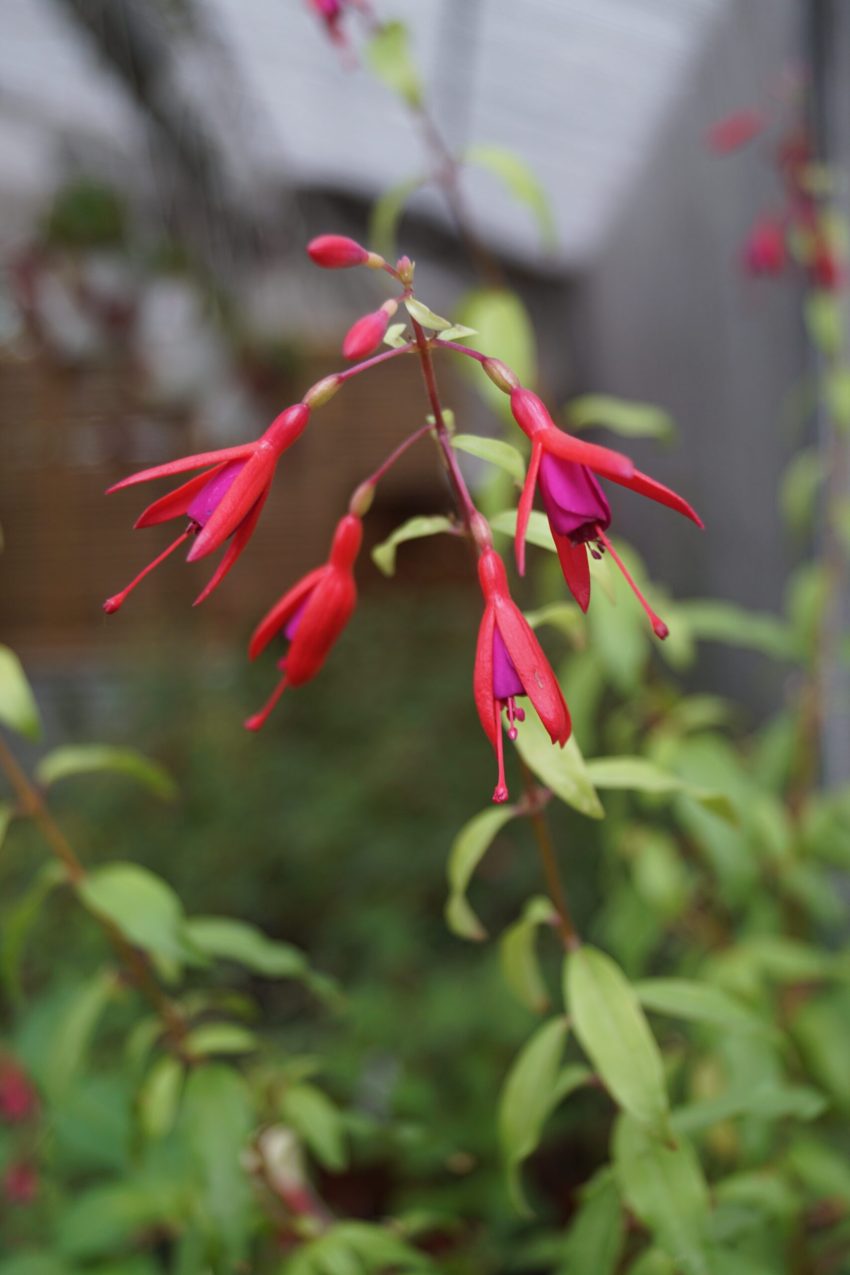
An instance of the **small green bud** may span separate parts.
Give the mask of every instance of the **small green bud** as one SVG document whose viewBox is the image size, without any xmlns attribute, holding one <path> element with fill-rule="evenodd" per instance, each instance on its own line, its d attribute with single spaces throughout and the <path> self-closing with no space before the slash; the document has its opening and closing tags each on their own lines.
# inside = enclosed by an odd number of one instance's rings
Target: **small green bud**
<svg viewBox="0 0 850 1275">
<path fill-rule="evenodd" d="M 338 374 L 333 374 L 315 383 L 306 393 L 302 401 L 311 409 L 323 406 L 331 399 L 340 387 L 341 381 Z"/>
<path fill-rule="evenodd" d="M 349 513 L 360 518 L 364 517 L 371 507 L 374 500 L 375 486 L 370 480 L 366 480 L 358 486 L 352 495 L 349 504 Z"/>
<path fill-rule="evenodd" d="M 512 369 L 499 359 L 485 358 L 481 365 L 488 377 L 499 389 L 508 394 L 520 385 L 519 379 Z"/>
</svg>

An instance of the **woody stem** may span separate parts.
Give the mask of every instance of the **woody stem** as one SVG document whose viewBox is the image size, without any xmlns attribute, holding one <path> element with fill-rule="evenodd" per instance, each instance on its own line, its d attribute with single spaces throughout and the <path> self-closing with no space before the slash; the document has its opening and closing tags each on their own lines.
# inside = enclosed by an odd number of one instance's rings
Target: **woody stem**
<svg viewBox="0 0 850 1275">
<path fill-rule="evenodd" d="M 566 950 L 576 950 L 582 943 L 571 914 L 558 867 L 555 849 L 549 824 L 544 813 L 534 775 L 524 760 L 520 758 L 526 801 L 526 813 L 534 833 L 549 894 L 558 916 L 558 930 Z"/>
<path fill-rule="evenodd" d="M 86 870 L 48 808 L 41 793 L 24 772 L 3 738 L 0 736 L 0 767 L 5 773 L 19 800 L 22 813 L 34 821 L 56 859 L 61 863 L 72 885 L 79 886 L 87 877 Z M 180 1010 L 162 990 L 153 975 L 144 956 L 128 942 L 115 924 L 106 918 L 96 917 L 114 950 L 136 988 L 146 999 L 159 1017 L 176 1052 L 187 1061 L 192 1060 L 184 1047 L 186 1025 Z"/>
</svg>

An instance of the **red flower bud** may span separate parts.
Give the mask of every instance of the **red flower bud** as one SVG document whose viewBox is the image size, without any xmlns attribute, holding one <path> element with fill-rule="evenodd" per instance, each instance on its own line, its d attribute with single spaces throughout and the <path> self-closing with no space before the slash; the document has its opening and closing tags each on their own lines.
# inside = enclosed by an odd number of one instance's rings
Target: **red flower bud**
<svg viewBox="0 0 850 1275">
<path fill-rule="evenodd" d="M 744 245 L 743 252 L 743 264 L 746 271 L 753 276 L 775 276 L 781 274 L 787 262 L 787 253 L 783 228 L 774 218 L 764 217 L 758 220 L 752 229 Z"/>
<path fill-rule="evenodd" d="M 350 237 L 329 234 L 316 237 L 308 244 L 307 251 L 313 263 L 323 268 L 332 269 L 348 268 L 364 264 L 368 261 L 370 253 Z"/>
<path fill-rule="evenodd" d="M 343 342 L 342 350 L 345 357 L 350 360 L 360 359 L 372 353 L 380 344 L 387 329 L 390 315 L 382 308 L 359 318 L 349 330 Z"/>
<path fill-rule="evenodd" d="M 38 1192 L 39 1182 L 37 1171 L 31 1166 L 22 1162 L 13 1162 L 7 1168 L 3 1176 L 3 1193 L 10 1204 L 28 1205 L 34 1200 Z"/>
<path fill-rule="evenodd" d="M 37 1109 L 37 1098 L 36 1093 L 25 1072 L 17 1063 L 11 1060 L 0 1061 L 0 1120 L 9 1123 L 19 1123 L 30 1117 Z"/>
</svg>

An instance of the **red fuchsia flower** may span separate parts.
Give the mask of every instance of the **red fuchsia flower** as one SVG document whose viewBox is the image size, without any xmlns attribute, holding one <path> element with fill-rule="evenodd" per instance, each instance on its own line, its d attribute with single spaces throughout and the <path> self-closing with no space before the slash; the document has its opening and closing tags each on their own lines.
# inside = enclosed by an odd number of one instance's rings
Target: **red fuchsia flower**
<svg viewBox="0 0 850 1275">
<path fill-rule="evenodd" d="M 738 149 L 749 142 L 766 128 L 766 119 L 762 113 L 753 109 L 736 112 L 716 122 L 709 130 L 707 137 L 709 147 L 718 154 L 724 154 Z"/>
<path fill-rule="evenodd" d="M 504 564 L 496 552 L 488 548 L 479 559 L 479 577 L 485 600 L 485 608 L 479 631 L 474 670 L 474 698 L 482 726 L 496 752 L 499 773 L 492 801 L 499 803 L 506 801 L 509 795 L 505 779 L 502 731 L 502 712 L 506 715 L 508 736 L 513 741 L 517 735 L 515 722 L 524 720 L 524 710 L 515 703 L 518 696 L 528 696 L 553 743 L 563 746 L 571 734 L 570 715 L 558 682 L 534 633 L 510 596 Z"/>
<path fill-rule="evenodd" d="M 666 638 L 669 629 L 652 610 L 606 535 L 611 519 L 610 505 L 597 479 L 598 474 L 685 515 L 701 527 L 703 522 L 681 496 L 637 470 L 627 456 L 574 438 L 555 425 L 542 401 L 533 392 L 518 387 L 511 392 L 511 406 L 516 421 L 532 441 L 532 452 L 517 514 L 515 546 L 518 571 L 525 574 L 525 535 L 538 483 L 565 580 L 577 602 L 586 612 L 590 598 L 590 573 L 586 547 L 592 543 L 603 546 L 611 555 L 649 617 L 657 637 Z M 599 549 L 591 549 L 598 557 Z"/>
<path fill-rule="evenodd" d="M 275 604 L 255 629 L 249 644 L 249 659 L 255 659 L 276 635 L 282 635 L 290 644 L 278 664 L 283 676 L 264 708 L 245 721 L 246 728 L 253 731 L 260 729 L 286 688 L 304 684 L 318 673 L 353 612 L 357 597 L 353 569 L 362 541 L 362 520 L 350 513 L 341 519 L 334 534 L 328 561 L 302 578 Z"/>
<path fill-rule="evenodd" d="M 3 1193 L 8 1203 L 26 1206 L 33 1202 L 38 1193 L 39 1185 L 39 1178 L 36 1169 L 23 1162 L 13 1162 L 7 1167 L 3 1176 Z"/>
<path fill-rule="evenodd" d="M 188 519 L 187 526 L 172 544 L 143 569 L 123 590 L 104 602 L 104 610 L 110 614 L 118 610 L 127 597 L 148 574 L 187 540 L 193 541 L 186 560 L 193 561 L 213 552 L 232 536 L 232 540 L 212 577 L 195 601 L 197 606 L 218 586 L 244 550 L 256 526 L 269 492 L 279 458 L 305 429 L 310 417 L 310 409 L 305 402 L 288 408 L 277 417 L 259 439 L 251 443 L 185 457 L 134 474 L 109 488 L 107 494 L 143 482 L 203 467 L 205 471 L 149 505 L 134 524 L 136 528 L 148 527 L 185 515 Z"/>
<path fill-rule="evenodd" d="M 20 1065 L 11 1059 L 0 1060 L 0 1120 L 10 1124 L 24 1122 L 36 1112 L 38 1105 L 37 1094 L 26 1073 Z"/>
<path fill-rule="evenodd" d="M 314 264 L 327 269 L 341 269 L 367 264 L 372 256 L 364 247 L 349 237 L 331 234 L 315 237 L 307 246 L 307 252 Z"/>
<path fill-rule="evenodd" d="M 353 324 L 345 337 L 342 348 L 343 355 L 350 360 L 360 359 L 372 353 L 381 343 L 386 332 L 389 320 L 397 309 L 398 304 L 394 299 L 384 303 L 377 311 L 364 315 Z"/>
<path fill-rule="evenodd" d="M 787 263 L 787 252 L 784 228 L 778 220 L 768 215 L 759 219 L 753 227 L 744 245 L 742 257 L 744 268 L 748 274 L 754 277 L 768 276 L 775 277 L 782 273 Z"/>
<path fill-rule="evenodd" d="M 340 0 L 308 0 L 309 5 L 322 21 L 331 39 L 337 43 L 345 43 L 345 38 L 340 28 L 340 24 L 343 16 L 343 5 Z"/>
</svg>

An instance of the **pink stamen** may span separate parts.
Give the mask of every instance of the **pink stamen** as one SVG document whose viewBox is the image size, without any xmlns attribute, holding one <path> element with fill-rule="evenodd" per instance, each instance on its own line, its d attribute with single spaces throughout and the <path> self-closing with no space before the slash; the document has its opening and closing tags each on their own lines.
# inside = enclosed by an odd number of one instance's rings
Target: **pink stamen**
<svg viewBox="0 0 850 1275">
<path fill-rule="evenodd" d="M 601 542 L 610 554 L 650 620 L 653 630 L 658 638 L 662 640 L 668 636 L 669 628 L 653 610 L 640 590 L 620 557 L 603 530 L 597 526 L 596 531 L 597 539 Z"/>
<path fill-rule="evenodd" d="M 281 697 L 287 685 L 287 675 L 285 674 L 262 709 L 244 721 L 245 728 L 252 731 L 257 731 L 262 727 L 273 709 Z"/>
<path fill-rule="evenodd" d="M 502 733 L 502 727 L 499 702 L 494 700 L 494 713 L 496 728 L 496 746 L 498 773 L 497 778 L 497 784 L 494 790 L 492 799 L 496 803 L 504 803 L 508 798 L 509 794 L 506 782 L 504 764 L 504 755 Z"/>
<path fill-rule="evenodd" d="M 113 595 L 104 602 L 103 609 L 107 614 L 112 614 L 119 610 L 128 596 L 148 574 L 167 558 L 188 538 L 196 533 L 199 528 L 193 522 L 177 539 L 150 563 L 119 593 Z"/>
</svg>

